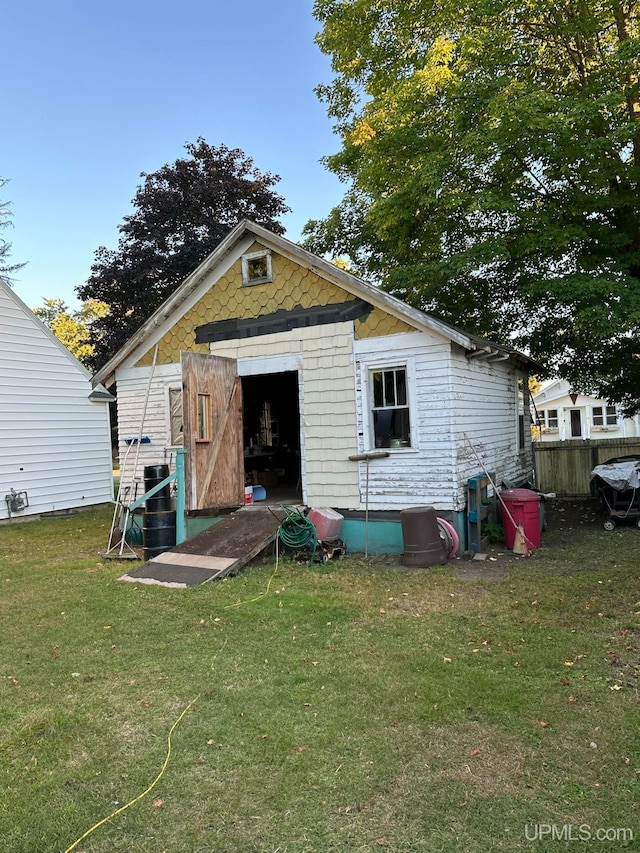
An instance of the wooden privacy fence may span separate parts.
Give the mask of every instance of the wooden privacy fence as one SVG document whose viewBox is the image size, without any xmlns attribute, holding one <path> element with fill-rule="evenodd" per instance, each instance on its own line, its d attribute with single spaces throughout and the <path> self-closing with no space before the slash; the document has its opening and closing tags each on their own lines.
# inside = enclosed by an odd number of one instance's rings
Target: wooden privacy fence
<svg viewBox="0 0 640 853">
<path fill-rule="evenodd" d="M 560 497 L 584 497 L 590 494 L 591 471 L 597 465 L 617 457 L 640 454 L 640 437 L 629 438 L 584 440 L 569 440 L 553 442 L 534 442 L 533 446 L 538 488 L 545 492 L 554 492 Z"/>
</svg>

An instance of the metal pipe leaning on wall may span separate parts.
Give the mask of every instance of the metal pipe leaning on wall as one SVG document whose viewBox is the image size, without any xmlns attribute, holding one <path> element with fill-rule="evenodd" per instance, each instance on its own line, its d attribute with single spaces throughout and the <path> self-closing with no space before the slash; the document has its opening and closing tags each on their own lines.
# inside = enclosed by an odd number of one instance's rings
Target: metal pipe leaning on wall
<svg viewBox="0 0 640 853">
<path fill-rule="evenodd" d="M 366 461 L 366 476 L 365 499 L 365 558 L 368 558 L 368 533 L 369 511 L 369 460 L 376 459 L 387 458 L 391 454 L 387 451 L 379 450 L 352 455 L 348 457 L 350 461 Z"/>
</svg>

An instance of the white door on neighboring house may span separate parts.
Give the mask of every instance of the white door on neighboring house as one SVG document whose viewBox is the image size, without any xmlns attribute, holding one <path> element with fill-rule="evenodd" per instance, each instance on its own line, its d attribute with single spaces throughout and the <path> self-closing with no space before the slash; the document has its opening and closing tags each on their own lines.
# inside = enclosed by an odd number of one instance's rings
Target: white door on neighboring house
<svg viewBox="0 0 640 853">
<path fill-rule="evenodd" d="M 570 434 L 572 438 L 578 438 L 582 437 L 582 418 L 580 409 L 572 409 L 569 411 L 570 417 Z"/>
</svg>

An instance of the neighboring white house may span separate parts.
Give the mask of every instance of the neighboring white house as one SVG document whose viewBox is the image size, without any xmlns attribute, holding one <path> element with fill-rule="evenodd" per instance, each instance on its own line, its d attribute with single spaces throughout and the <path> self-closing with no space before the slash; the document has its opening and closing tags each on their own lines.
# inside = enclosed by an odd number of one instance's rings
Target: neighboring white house
<svg viewBox="0 0 640 853">
<path fill-rule="evenodd" d="M 640 421 L 637 415 L 632 418 L 626 418 L 621 415 L 618 408 L 605 400 L 574 392 L 569 382 L 564 379 L 557 379 L 543 386 L 532 398 L 533 440 L 554 441 L 572 439 L 595 439 L 633 437 L 640 435 Z"/>
<path fill-rule="evenodd" d="M 90 374 L 4 281 L 0 278 L 0 521 L 104 503 L 113 500 L 112 463 L 108 403 L 112 398 L 102 386 L 92 388 Z"/>
<path fill-rule="evenodd" d="M 481 474 L 484 466 L 499 480 L 519 481 L 531 475 L 532 459 L 528 423 L 527 376 L 536 366 L 525 356 L 455 329 L 255 224 L 242 221 L 94 378 L 94 382 L 117 386 L 121 464 L 127 452 L 126 437 L 137 435 L 142 415 L 147 443 L 140 446 L 137 471 L 130 471 L 131 455 L 122 478 L 141 479 L 143 466 L 174 462 L 176 446 L 183 443 L 188 452 L 187 502 L 189 511 L 237 505 L 243 500 L 245 482 L 256 468 L 258 480 L 291 485 L 305 505 L 355 511 L 390 511 L 429 504 L 464 528 L 468 479 Z M 376 452 L 387 456 L 365 462 L 350 457 Z"/>
</svg>

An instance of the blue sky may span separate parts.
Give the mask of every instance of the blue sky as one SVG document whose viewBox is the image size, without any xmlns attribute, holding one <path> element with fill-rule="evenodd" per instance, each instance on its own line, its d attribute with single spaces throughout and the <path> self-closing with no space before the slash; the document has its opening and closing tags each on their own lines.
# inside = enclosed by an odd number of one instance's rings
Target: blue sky
<svg viewBox="0 0 640 853">
<path fill-rule="evenodd" d="M 2 14 L 3 67 L 1 92 L 0 177 L 9 181 L 1 191 L 0 201 L 11 202 L 12 226 L 1 233 L 12 245 L 11 262 L 28 262 L 14 277 L 14 290 L 31 308 L 41 304 L 44 297 L 63 298 L 73 309 L 78 305 L 73 288 L 87 279 L 95 250 L 100 246 L 117 247 L 118 227 L 129 211 L 142 171 L 149 173 L 185 154 L 184 144 L 203 136 L 209 144 L 241 148 L 258 169 L 282 176 L 276 188 L 293 210 L 283 221 L 289 238 L 297 242 L 307 219 L 324 217 L 341 198 L 344 188 L 318 161 L 340 147 L 325 111 L 312 89 L 331 78 L 329 61 L 312 41 L 319 27 L 312 15 L 312 0 L 246 0 L 241 4 L 208 0 L 111 0 L 106 4 L 83 0 L 24 0 L 11 3 Z"/>
</svg>

